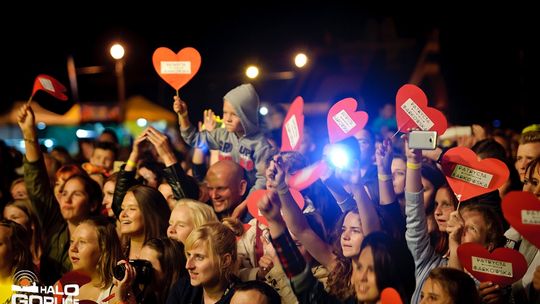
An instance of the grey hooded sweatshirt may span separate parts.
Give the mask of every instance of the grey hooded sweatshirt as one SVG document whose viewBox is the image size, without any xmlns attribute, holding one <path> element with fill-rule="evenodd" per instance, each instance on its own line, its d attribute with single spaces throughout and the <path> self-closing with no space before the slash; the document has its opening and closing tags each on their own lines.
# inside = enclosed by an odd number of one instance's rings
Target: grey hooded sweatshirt
<svg viewBox="0 0 540 304">
<path fill-rule="evenodd" d="M 229 159 L 239 164 L 246 170 L 250 184 L 253 185 L 252 189 L 265 189 L 266 184 L 265 171 L 266 160 L 273 154 L 273 150 L 266 138 L 259 129 L 258 119 L 259 103 L 259 98 L 254 88 L 251 84 L 243 84 L 233 89 L 226 94 L 223 99 L 227 101 L 233 106 L 236 113 L 239 117 L 245 133 L 243 136 L 239 137 L 233 132 L 229 132 L 224 128 L 217 128 L 210 132 L 207 131 L 197 132 L 193 125 L 186 129 L 181 129 L 181 134 L 186 143 L 192 146 L 198 146 L 205 141 L 210 149 L 219 150 L 219 160 Z"/>
</svg>

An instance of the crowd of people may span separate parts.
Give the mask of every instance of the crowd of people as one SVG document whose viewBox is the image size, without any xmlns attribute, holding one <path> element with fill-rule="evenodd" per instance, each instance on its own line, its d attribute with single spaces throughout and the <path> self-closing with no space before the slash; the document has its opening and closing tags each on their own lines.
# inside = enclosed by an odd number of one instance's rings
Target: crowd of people
<svg viewBox="0 0 540 304">
<path fill-rule="evenodd" d="M 530 192 L 540 199 L 540 128 L 537 124 L 517 134 L 475 125 L 473 134 L 460 137 L 434 150 L 410 149 L 407 136 L 392 136 L 396 129 L 393 105 L 384 105 L 382 117 L 350 137 L 332 145 L 322 145 L 307 123 L 299 151 L 280 152 L 281 132 L 266 130 L 259 125 L 259 98 L 252 84 L 244 84 L 230 90 L 223 98 L 223 126 L 218 125 L 211 110 L 205 111 L 204 122 L 197 127 L 189 121 L 188 103 L 175 95 L 171 106 L 178 115 L 182 145 L 190 147 L 180 152 L 167 135 L 150 126 L 137 136 L 123 160 L 115 133 L 109 129 L 96 139 L 90 156 L 77 161 L 60 146 L 49 152 L 40 146 L 34 114 L 30 105 L 21 106 L 17 119 L 25 145 L 24 155 L 18 160 L 13 149 L 0 144 L 1 187 L 0 192 L 0 303 L 10 303 L 14 292 L 11 287 L 20 271 L 32 271 L 38 279 L 35 283 L 42 286 L 79 285 L 78 294 L 61 295 L 65 304 L 84 300 L 101 303 L 380 303 L 384 289 L 392 288 L 404 303 L 540 303 L 540 256 L 538 248 L 506 222 L 500 203 L 510 191 Z M 508 180 L 498 189 L 460 202 L 445 178 L 440 162 L 449 146 L 464 146 L 473 150 L 479 159 L 494 158 L 501 160 L 510 172 Z M 489 251 L 504 247 L 521 252 L 527 263 L 526 275 L 506 287 L 489 281 L 480 281 L 465 269 L 458 255 L 459 245 L 474 242 Z M 316 182 L 300 192 L 304 203 L 301 207 L 288 182 L 294 174 L 321 158 L 329 161 L 327 168 Z M 345 148 L 350 158 L 346 166 L 335 166 L 328 160 L 333 147 Z M 260 214 L 248 212 L 249 195 L 265 188 L 257 203 Z M 114 161 L 123 161 L 115 172 Z"/>
</svg>

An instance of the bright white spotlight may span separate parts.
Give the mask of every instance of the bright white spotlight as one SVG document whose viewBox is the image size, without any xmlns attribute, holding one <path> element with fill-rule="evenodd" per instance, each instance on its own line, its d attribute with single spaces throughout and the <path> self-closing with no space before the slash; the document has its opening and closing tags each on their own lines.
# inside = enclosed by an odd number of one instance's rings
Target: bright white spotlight
<svg viewBox="0 0 540 304">
<path fill-rule="evenodd" d="M 267 115 L 269 111 L 267 107 L 265 106 L 261 106 L 259 110 L 259 113 L 264 116 L 266 116 Z"/>
<path fill-rule="evenodd" d="M 117 60 L 123 58 L 125 53 L 123 46 L 117 43 L 110 48 L 110 53 L 113 58 Z"/>
<path fill-rule="evenodd" d="M 246 70 L 245 75 L 246 73 L 246 76 L 252 79 L 256 78 L 259 74 L 259 69 L 255 66 L 249 66 Z"/>
<path fill-rule="evenodd" d="M 333 146 L 329 152 L 329 156 L 331 164 L 338 168 L 344 168 L 349 165 L 349 156 L 347 152 L 343 147 L 339 146 Z"/>
<path fill-rule="evenodd" d="M 54 144 L 53 140 L 49 139 L 45 139 L 44 142 L 45 147 L 49 148 L 53 147 Z"/>
<path fill-rule="evenodd" d="M 95 131 L 82 129 L 78 129 L 76 132 L 76 136 L 79 138 L 91 138 L 95 137 Z"/>
<path fill-rule="evenodd" d="M 38 122 L 36 126 L 38 130 L 44 130 L 46 127 L 47 126 L 46 123 L 42 122 Z"/>
<path fill-rule="evenodd" d="M 138 118 L 136 121 L 137 126 L 141 127 L 141 128 L 146 126 L 148 122 L 147 121 L 145 118 Z"/>
<path fill-rule="evenodd" d="M 304 53 L 300 53 L 296 55 L 294 61 L 295 61 L 295 65 L 300 68 L 304 67 L 307 63 L 308 59 L 306 55 Z"/>
</svg>

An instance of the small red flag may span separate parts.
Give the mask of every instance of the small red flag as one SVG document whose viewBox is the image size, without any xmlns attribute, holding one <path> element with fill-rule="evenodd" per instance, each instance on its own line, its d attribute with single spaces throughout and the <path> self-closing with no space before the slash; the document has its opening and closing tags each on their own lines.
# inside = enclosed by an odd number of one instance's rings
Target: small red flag
<svg viewBox="0 0 540 304">
<path fill-rule="evenodd" d="M 36 77 L 34 84 L 32 95 L 33 97 L 37 90 L 42 90 L 50 94 L 56 98 L 64 101 L 68 99 L 67 95 L 65 95 L 66 89 L 64 85 L 63 85 L 53 77 L 43 74 L 41 74 Z"/>
</svg>

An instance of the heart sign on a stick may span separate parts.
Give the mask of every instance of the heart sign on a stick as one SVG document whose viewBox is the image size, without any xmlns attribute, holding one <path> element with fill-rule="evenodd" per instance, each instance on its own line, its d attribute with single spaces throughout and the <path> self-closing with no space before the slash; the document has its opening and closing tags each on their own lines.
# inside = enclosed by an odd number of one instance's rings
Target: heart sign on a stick
<svg viewBox="0 0 540 304">
<path fill-rule="evenodd" d="M 281 151 L 298 151 L 300 147 L 303 137 L 304 119 L 303 110 L 304 102 L 302 97 L 298 96 L 293 102 L 288 111 L 287 115 L 284 120 L 282 128 L 282 142 Z"/>
<path fill-rule="evenodd" d="M 460 245 L 457 250 L 458 257 L 463 267 L 472 275 L 481 282 L 491 281 L 502 286 L 507 286 L 521 279 L 527 270 L 527 263 L 523 255 L 516 250 L 505 248 L 497 248 L 491 253 L 481 245 L 476 243 L 466 243 Z"/>
<path fill-rule="evenodd" d="M 494 158 L 488 158 L 478 161 L 475 153 L 470 149 L 463 147 L 456 147 L 447 151 L 443 156 L 441 163 L 443 172 L 451 188 L 460 202 L 495 190 L 504 184 L 509 176 L 509 171 L 504 162 Z"/>
<path fill-rule="evenodd" d="M 504 196 L 502 203 L 502 210 L 505 218 L 510 224 L 514 228 L 527 240 L 538 248 L 540 248 L 540 200 L 535 197 L 535 195 L 529 192 L 517 191 L 513 191 Z"/>
<path fill-rule="evenodd" d="M 329 111 L 327 117 L 327 125 L 329 137 L 329 140 L 331 144 L 342 140 L 353 135 L 364 128 L 368 121 L 368 114 L 363 111 L 356 111 L 357 107 L 357 101 L 352 98 L 346 98 L 336 103 Z"/>
<path fill-rule="evenodd" d="M 316 163 L 302 169 L 298 171 L 289 178 L 288 183 L 289 187 L 297 190 L 301 191 L 308 187 L 312 184 L 324 174 L 328 168 L 328 164 L 324 161 L 320 161 Z"/>
<path fill-rule="evenodd" d="M 425 131 L 437 131 L 438 134 L 443 134 L 447 128 L 447 121 L 443 113 L 436 109 L 428 106 L 428 101 L 424 92 L 417 86 L 410 84 L 406 84 L 399 89 L 396 96 L 396 118 L 399 131 L 404 132 L 411 128 L 418 128 Z"/>
<path fill-rule="evenodd" d="M 196 49 L 189 47 L 183 49 L 176 53 L 169 49 L 161 46 L 160 48 L 156 49 L 153 55 L 152 59 L 155 70 L 160 76 L 164 80 L 175 89 L 178 90 L 191 80 L 198 71 L 201 64 L 201 58 L 200 54 Z"/>
<path fill-rule="evenodd" d="M 64 101 L 69 98 L 65 95 L 66 90 L 65 86 L 61 84 L 58 80 L 48 75 L 40 74 L 35 78 L 32 94 L 33 97 L 37 91 L 41 90 L 46 92 L 58 99 Z"/>
</svg>

